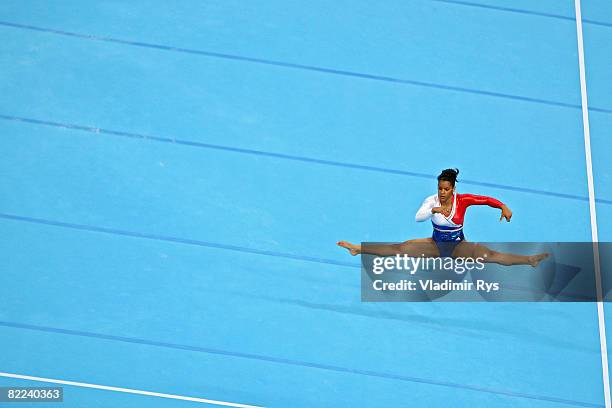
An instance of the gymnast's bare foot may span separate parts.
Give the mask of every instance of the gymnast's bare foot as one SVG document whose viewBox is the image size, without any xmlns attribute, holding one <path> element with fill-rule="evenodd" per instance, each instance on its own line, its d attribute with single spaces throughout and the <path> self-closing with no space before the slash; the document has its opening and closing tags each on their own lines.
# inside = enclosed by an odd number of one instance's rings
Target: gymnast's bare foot
<svg viewBox="0 0 612 408">
<path fill-rule="evenodd" d="M 543 254 L 534 255 L 529 257 L 529 262 L 532 267 L 537 267 L 540 262 L 545 259 L 549 256 L 549 253 L 541 253 Z"/>
<path fill-rule="evenodd" d="M 338 247 L 339 246 L 345 248 L 349 250 L 350 254 L 354 256 L 359 254 L 360 252 L 360 245 L 355 245 L 350 243 L 346 241 L 341 241 L 337 242 Z"/>
</svg>

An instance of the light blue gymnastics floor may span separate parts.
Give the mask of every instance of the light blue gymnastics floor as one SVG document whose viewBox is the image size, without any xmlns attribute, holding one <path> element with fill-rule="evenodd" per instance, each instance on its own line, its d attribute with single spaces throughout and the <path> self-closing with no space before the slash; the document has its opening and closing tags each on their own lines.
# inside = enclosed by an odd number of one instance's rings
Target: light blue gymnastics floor
<svg viewBox="0 0 612 408">
<path fill-rule="evenodd" d="M 253 406 L 278 407 L 604 407 L 604 383 L 596 303 L 361 303 L 358 261 L 336 246 L 336 241 L 398 241 L 430 235 L 431 225 L 414 223 L 414 214 L 424 197 L 436 193 L 435 176 L 446 167 L 460 168 L 458 192 L 496 196 L 514 210 L 513 222 L 500 224 L 497 210 L 471 208 L 466 223 L 466 236 L 473 241 L 591 241 L 591 232 L 575 11 L 573 0 L 261 1 L 4 1 L 0 2 L 0 253 L 0 386 L 52 386 L 52 381 L 10 378 L 6 374 L 82 383 L 64 386 L 64 403 L 34 406 L 95 407 Z M 612 141 L 612 1 L 581 0 L 593 174 L 599 240 L 612 241 Z M 171 398 L 132 393 L 128 390 L 171 394 Z M 120 387 L 114 392 L 84 385 Z M 186 401 L 183 396 L 212 400 Z"/>
</svg>

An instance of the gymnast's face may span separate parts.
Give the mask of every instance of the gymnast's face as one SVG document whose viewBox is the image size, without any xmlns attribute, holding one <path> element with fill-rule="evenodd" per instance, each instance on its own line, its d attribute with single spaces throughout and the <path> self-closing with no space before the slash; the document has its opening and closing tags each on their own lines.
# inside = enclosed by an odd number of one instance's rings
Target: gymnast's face
<svg viewBox="0 0 612 408">
<path fill-rule="evenodd" d="M 448 181 L 440 180 L 438 183 L 438 195 L 441 202 L 445 202 L 452 196 L 454 189 L 453 185 Z"/>
</svg>

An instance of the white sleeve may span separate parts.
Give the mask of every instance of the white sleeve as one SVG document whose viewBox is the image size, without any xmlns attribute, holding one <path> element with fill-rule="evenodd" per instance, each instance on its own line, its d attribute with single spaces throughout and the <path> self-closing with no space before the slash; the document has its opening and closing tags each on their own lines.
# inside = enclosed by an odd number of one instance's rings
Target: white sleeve
<svg viewBox="0 0 612 408">
<path fill-rule="evenodd" d="M 426 221 L 428 219 L 432 217 L 431 209 L 435 207 L 435 200 L 436 194 L 426 198 L 419 209 L 416 214 L 415 219 L 418 222 Z"/>
</svg>

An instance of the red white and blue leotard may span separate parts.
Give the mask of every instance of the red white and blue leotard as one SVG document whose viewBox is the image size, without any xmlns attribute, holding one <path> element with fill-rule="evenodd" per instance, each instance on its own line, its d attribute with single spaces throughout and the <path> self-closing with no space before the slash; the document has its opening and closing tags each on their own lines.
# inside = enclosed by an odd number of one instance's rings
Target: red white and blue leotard
<svg viewBox="0 0 612 408">
<path fill-rule="evenodd" d="M 431 218 L 433 226 L 433 233 L 432 238 L 436 243 L 443 242 L 453 242 L 458 243 L 464 240 L 463 227 L 465 213 L 468 207 L 472 205 L 487 205 L 496 208 L 500 208 L 504 205 L 498 200 L 491 197 L 469 194 L 454 194 L 452 199 L 453 203 L 450 215 L 447 217 L 442 213 L 431 214 L 432 208 L 441 206 L 439 198 L 437 194 L 431 196 L 427 197 L 417 212 L 415 218 L 417 222 L 421 222 Z M 442 256 L 447 256 L 441 252 L 447 253 L 449 257 L 455 247 L 443 248 L 438 244 Z"/>
</svg>

